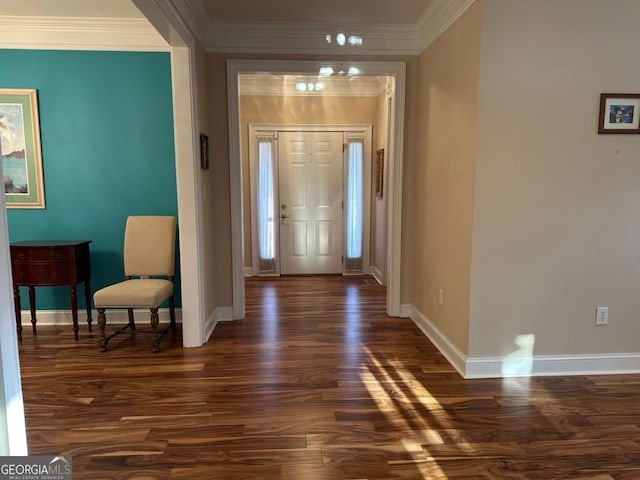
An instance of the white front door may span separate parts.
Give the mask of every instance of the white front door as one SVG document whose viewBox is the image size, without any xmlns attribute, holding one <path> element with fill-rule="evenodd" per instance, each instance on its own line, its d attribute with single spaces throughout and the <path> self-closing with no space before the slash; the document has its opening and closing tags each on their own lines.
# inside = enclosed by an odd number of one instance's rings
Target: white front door
<svg viewBox="0 0 640 480">
<path fill-rule="evenodd" d="M 279 138 L 280 260 L 281 274 L 320 274 L 342 273 L 343 216 L 342 212 L 343 198 L 343 132 L 279 132 Z"/>
</svg>

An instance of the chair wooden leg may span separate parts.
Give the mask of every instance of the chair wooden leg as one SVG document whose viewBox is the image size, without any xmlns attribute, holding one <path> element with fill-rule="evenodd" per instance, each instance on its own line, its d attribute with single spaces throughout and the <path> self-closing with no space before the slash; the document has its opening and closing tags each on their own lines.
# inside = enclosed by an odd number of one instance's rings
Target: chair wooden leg
<svg viewBox="0 0 640 480">
<path fill-rule="evenodd" d="M 100 351 L 103 352 L 107 351 L 107 340 L 105 332 L 106 325 L 106 321 L 105 308 L 97 308 L 98 315 L 97 320 L 98 325 L 99 329 L 99 333 L 98 346 Z"/>
<path fill-rule="evenodd" d="M 134 317 L 133 309 L 132 308 L 128 308 L 130 309 L 127 309 L 128 315 L 129 326 L 131 330 L 131 331 L 135 332 L 136 330 L 135 322 Z"/>
<path fill-rule="evenodd" d="M 175 312 L 175 308 L 174 297 L 173 294 L 169 299 L 170 324 L 171 328 L 174 333 L 177 331 Z"/>
<path fill-rule="evenodd" d="M 150 319 L 152 331 L 152 349 L 155 354 L 160 350 L 159 343 L 161 338 L 159 330 L 159 323 L 158 308 L 150 308 Z"/>
</svg>

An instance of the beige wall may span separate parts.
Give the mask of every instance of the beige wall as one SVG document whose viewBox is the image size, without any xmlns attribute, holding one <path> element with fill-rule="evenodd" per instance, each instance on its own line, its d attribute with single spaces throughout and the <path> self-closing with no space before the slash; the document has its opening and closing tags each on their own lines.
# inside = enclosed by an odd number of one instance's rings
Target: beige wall
<svg viewBox="0 0 640 480">
<path fill-rule="evenodd" d="M 500 356 L 515 350 L 514 339 L 521 334 L 535 334 L 534 354 L 590 354 L 640 351 L 640 308 L 640 138 L 636 135 L 597 135 L 599 93 L 604 92 L 638 92 L 640 83 L 640 36 L 636 35 L 640 21 L 640 3 L 636 0 L 605 2 L 598 0 L 538 0 L 534 1 L 484 0 L 479 105 L 469 353 L 473 356 Z M 609 306 L 609 326 L 595 327 L 595 311 L 597 306 Z"/>
<path fill-rule="evenodd" d="M 324 96 L 320 97 L 302 96 L 269 96 L 241 95 L 240 100 L 240 115 L 243 170 L 244 231 L 245 239 L 245 255 L 244 259 L 245 267 L 251 267 L 252 258 L 251 243 L 252 230 L 251 225 L 251 203 L 249 160 L 249 142 L 248 133 L 250 124 L 366 124 L 373 125 L 377 119 L 377 97 L 334 97 Z"/>
<path fill-rule="evenodd" d="M 417 74 L 413 79 L 416 92 L 411 116 L 415 118 L 415 129 L 408 131 L 408 154 L 405 165 L 402 273 L 403 303 L 410 303 L 424 315 L 463 353 L 467 353 L 473 199 L 480 33 L 482 5 L 477 1 L 464 15 L 420 56 Z M 438 291 L 444 289 L 444 307 L 438 305 Z"/>
<path fill-rule="evenodd" d="M 389 112 L 388 97 L 388 92 L 384 92 L 377 97 L 377 117 L 374 127 L 372 156 L 374 160 L 372 166 L 372 188 L 371 203 L 372 207 L 371 224 L 371 257 L 370 262 L 371 266 L 376 268 L 380 274 L 383 285 L 386 285 L 386 263 L 387 259 L 386 224 L 386 197 L 384 193 L 388 187 L 386 174 L 388 165 L 388 157 L 383 164 L 384 168 L 383 175 L 383 197 L 378 197 L 376 193 L 377 182 L 376 175 L 376 152 L 380 149 L 384 149 L 384 156 L 387 157 L 389 154 L 387 142 L 388 142 L 388 116 Z"/>
<path fill-rule="evenodd" d="M 201 209 L 202 223 L 203 258 L 202 258 L 204 277 L 204 297 L 205 317 L 209 318 L 216 308 L 216 299 L 215 278 L 216 266 L 213 246 L 215 242 L 215 225 L 213 212 L 214 198 L 213 174 L 211 169 L 207 170 L 200 169 L 200 179 L 202 191 Z M 211 132 L 209 128 L 208 91 L 208 81 L 207 58 L 205 50 L 198 44 L 196 50 L 196 86 L 198 123 L 199 133 L 207 134 L 211 138 Z"/>
<path fill-rule="evenodd" d="M 213 250 L 214 276 L 215 303 L 217 307 L 232 307 L 231 237 L 229 147 L 227 121 L 228 108 L 227 104 L 226 57 L 222 55 L 207 54 L 208 78 L 208 93 L 207 97 L 209 116 L 210 168 L 210 185 L 212 189 L 210 196 L 212 204 L 208 207 L 212 215 L 213 244 L 204 246 L 205 250 L 211 246 Z"/>
</svg>

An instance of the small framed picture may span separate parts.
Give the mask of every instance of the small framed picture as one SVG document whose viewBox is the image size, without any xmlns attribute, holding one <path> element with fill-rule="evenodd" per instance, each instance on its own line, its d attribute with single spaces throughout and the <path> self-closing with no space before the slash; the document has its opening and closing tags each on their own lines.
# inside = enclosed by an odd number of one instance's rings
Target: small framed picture
<svg viewBox="0 0 640 480">
<path fill-rule="evenodd" d="M 200 134 L 200 151 L 201 169 L 209 169 L 209 142 L 207 134 Z"/>
<path fill-rule="evenodd" d="M 624 94 L 602 93 L 600 97 L 600 105 L 598 133 L 615 134 L 619 134 L 640 133 L 640 94 Z"/>
<path fill-rule="evenodd" d="M 376 153 L 375 169 L 376 189 L 376 194 L 378 198 L 383 198 L 383 189 L 384 167 L 384 149 L 379 149 Z"/>
</svg>

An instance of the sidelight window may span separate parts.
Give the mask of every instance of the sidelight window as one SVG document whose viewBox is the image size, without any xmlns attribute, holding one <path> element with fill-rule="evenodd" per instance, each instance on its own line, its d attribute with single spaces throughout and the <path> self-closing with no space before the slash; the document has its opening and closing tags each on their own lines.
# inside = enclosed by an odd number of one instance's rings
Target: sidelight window
<svg viewBox="0 0 640 480">
<path fill-rule="evenodd" d="M 258 266 L 260 274 L 276 273 L 276 258 L 275 191 L 275 177 L 274 173 L 275 167 L 274 143 L 272 139 L 266 140 L 260 139 L 258 143 L 257 198 L 258 255 L 259 253 Z"/>
<path fill-rule="evenodd" d="M 345 273 L 361 272 L 363 267 L 364 196 L 364 188 L 363 139 L 347 139 L 347 146 L 346 185 L 345 206 L 346 249 L 345 262 Z"/>
</svg>

